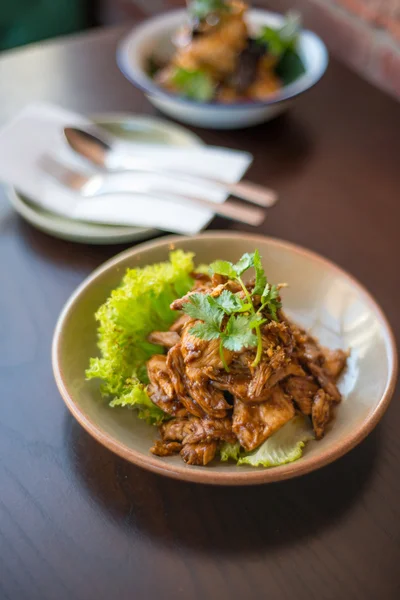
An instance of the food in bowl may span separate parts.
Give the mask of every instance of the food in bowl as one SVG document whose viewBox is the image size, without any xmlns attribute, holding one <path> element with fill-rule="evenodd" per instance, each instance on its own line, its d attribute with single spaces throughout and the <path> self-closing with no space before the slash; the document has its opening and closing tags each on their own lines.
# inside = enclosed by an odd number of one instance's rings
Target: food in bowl
<svg viewBox="0 0 400 600">
<path fill-rule="evenodd" d="M 120 285 L 97 311 L 100 357 L 91 359 L 86 378 L 102 378 L 101 393 L 110 399 L 111 407 L 137 408 L 139 417 L 159 427 L 160 437 L 150 451 L 159 456 L 179 455 L 190 465 L 206 465 L 216 457 L 253 466 L 273 467 L 301 458 L 303 447 L 308 440 L 322 438 L 342 397 L 336 383 L 346 365 L 347 353 L 342 350 L 328 350 L 286 317 L 282 309 L 280 291 L 283 285 L 270 285 L 265 274 L 259 252 L 247 253 L 235 264 L 219 259 L 207 267 L 195 268 L 193 254 L 178 250 L 171 252 L 169 261 L 136 269 L 128 269 Z M 247 276 L 254 270 L 253 279 Z"/>
<path fill-rule="evenodd" d="M 267 26 L 262 26 L 255 36 L 250 35 L 246 22 L 247 4 L 239 0 L 193 0 L 189 5 L 189 23 L 176 32 L 173 41 L 176 49 L 171 59 L 165 64 L 153 55 L 149 57 L 148 71 L 156 83 L 169 92 L 201 102 L 208 102 L 212 101 L 224 103 L 268 100 L 284 86 L 293 82 L 306 71 L 298 51 L 299 19 L 297 15 L 289 14 L 283 26 L 277 29 Z"/>
</svg>

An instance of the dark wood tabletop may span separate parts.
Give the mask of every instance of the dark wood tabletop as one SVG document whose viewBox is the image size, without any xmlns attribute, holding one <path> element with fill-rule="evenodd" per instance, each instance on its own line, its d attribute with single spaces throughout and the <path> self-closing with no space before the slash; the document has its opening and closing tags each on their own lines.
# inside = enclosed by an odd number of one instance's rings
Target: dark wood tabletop
<svg viewBox="0 0 400 600">
<path fill-rule="evenodd" d="M 120 246 L 97 247 L 59 241 L 35 230 L 15 214 L 0 191 L 0 600 L 8 600 L 213 599 L 328 600 L 397 600 L 400 596 L 400 399 L 397 393 L 381 423 L 359 447 L 326 468 L 295 480 L 251 488 L 220 488 L 184 483 L 148 473 L 120 459 L 94 441 L 69 415 L 54 383 L 50 363 L 50 344 L 59 311 L 77 285 L 98 265 L 124 248 Z M 396 334 L 400 334 L 399 234 L 400 216 L 400 105 L 332 59 L 326 76 L 314 89 L 300 98 L 289 114 L 262 126 L 237 132 L 196 131 L 208 142 L 252 151 L 255 159 L 248 177 L 279 190 L 280 200 L 258 232 L 299 243 L 337 262 L 367 286 L 386 312 Z M 4 122 L 32 101 L 51 101 L 83 113 L 114 111 L 155 114 L 148 101 L 123 78 L 115 64 L 115 46 L 124 31 L 112 28 L 16 51 L 0 57 L 0 123 Z M 210 228 L 244 228 L 216 218 Z"/>
</svg>

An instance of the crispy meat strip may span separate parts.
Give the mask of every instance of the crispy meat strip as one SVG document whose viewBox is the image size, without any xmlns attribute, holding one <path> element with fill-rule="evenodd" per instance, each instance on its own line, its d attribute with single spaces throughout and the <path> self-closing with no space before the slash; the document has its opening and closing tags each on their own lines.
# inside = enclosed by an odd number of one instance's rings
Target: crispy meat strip
<svg viewBox="0 0 400 600">
<path fill-rule="evenodd" d="M 154 404 L 155 404 L 165 412 L 173 416 L 186 416 L 187 410 L 178 399 L 171 381 L 166 364 L 166 356 L 162 355 L 155 355 L 147 362 L 147 372 L 150 380 L 150 384 L 147 389 L 149 396 Z"/>
<path fill-rule="evenodd" d="M 324 436 L 326 424 L 328 423 L 331 417 L 331 407 L 328 395 L 327 395 L 323 389 L 320 389 L 316 394 L 313 401 L 312 408 L 312 422 L 316 437 L 316 439 L 320 439 Z"/>
<path fill-rule="evenodd" d="M 288 396 L 284 394 L 283 390 L 277 385 L 269 401 L 257 404 L 246 404 L 236 399 L 234 407 L 232 428 L 242 446 L 248 451 L 255 449 L 261 444 L 270 436 L 287 422 L 295 415 L 295 410 L 293 404 Z"/>
<path fill-rule="evenodd" d="M 189 315 L 183 314 L 181 314 L 178 318 L 171 326 L 168 331 L 176 332 L 179 336 L 181 333 L 185 325 L 187 325 L 192 319 Z"/>
<path fill-rule="evenodd" d="M 324 371 L 335 381 L 336 381 L 346 366 L 346 362 L 348 357 L 348 353 L 340 349 L 332 350 L 326 348 L 322 349 L 324 359 L 323 366 Z"/>
<path fill-rule="evenodd" d="M 211 441 L 209 442 L 204 442 L 189 444 L 185 444 L 182 449 L 180 453 L 182 458 L 187 464 L 194 465 L 204 466 L 208 464 L 215 456 L 217 448 L 217 441 Z"/>
<path fill-rule="evenodd" d="M 287 379 L 284 384 L 284 388 L 287 394 L 292 397 L 301 412 L 306 415 L 311 415 L 313 398 L 318 391 L 318 386 L 315 382 L 312 376 L 294 376 Z"/>
<path fill-rule="evenodd" d="M 158 331 L 153 331 L 148 337 L 148 341 L 155 344 L 163 346 L 167 348 L 171 348 L 180 341 L 180 337 L 178 333 L 173 331 L 168 331 L 164 332 Z"/>
<path fill-rule="evenodd" d="M 196 443 L 201 441 L 220 440 L 235 444 L 236 438 L 232 431 L 232 422 L 230 418 L 214 419 L 207 417 L 201 419 L 194 417 L 188 418 L 188 423 L 185 429 L 186 434 L 183 440 L 183 444 Z"/>
<path fill-rule="evenodd" d="M 311 372 L 315 377 L 325 392 L 329 395 L 333 402 L 337 403 L 341 401 L 341 395 L 336 385 L 332 380 L 327 374 L 322 367 L 312 363 L 309 363 L 309 368 Z"/>
<path fill-rule="evenodd" d="M 176 394 L 178 398 L 185 408 L 193 415 L 201 417 L 205 414 L 199 405 L 193 399 L 188 393 L 186 387 L 186 381 L 185 368 L 180 344 L 177 344 L 167 352 L 167 366 L 169 375 Z"/>
<path fill-rule="evenodd" d="M 150 448 L 150 452 L 158 456 L 163 457 L 170 456 L 176 454 L 180 452 L 182 448 L 182 444 L 178 442 L 167 442 L 156 440 L 152 448 Z"/>
</svg>

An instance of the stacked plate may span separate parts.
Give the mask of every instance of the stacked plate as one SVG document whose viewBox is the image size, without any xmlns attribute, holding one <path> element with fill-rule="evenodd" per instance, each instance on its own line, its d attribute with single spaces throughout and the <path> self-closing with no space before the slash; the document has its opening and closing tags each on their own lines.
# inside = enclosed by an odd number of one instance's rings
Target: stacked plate
<svg viewBox="0 0 400 600">
<path fill-rule="evenodd" d="M 69 219 L 45 210 L 32 202 L 25 196 L 21 194 L 12 186 L 7 186 L 7 192 L 8 196 L 15 210 L 27 221 L 37 228 L 49 234 L 60 238 L 78 242 L 97 244 L 105 244 L 124 243 L 146 239 L 159 232 L 155 229 L 127 226 L 104 225 Z M 93 121 L 117 137 L 130 141 L 180 146 L 191 146 L 203 144 L 199 137 L 182 127 L 153 117 L 125 115 L 121 114 L 109 114 L 93 117 Z"/>
</svg>

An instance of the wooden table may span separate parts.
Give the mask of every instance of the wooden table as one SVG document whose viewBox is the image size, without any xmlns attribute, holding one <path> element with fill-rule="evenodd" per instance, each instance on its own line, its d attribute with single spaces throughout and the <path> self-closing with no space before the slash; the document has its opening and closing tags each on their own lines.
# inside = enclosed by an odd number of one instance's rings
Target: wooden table
<svg viewBox="0 0 400 600">
<path fill-rule="evenodd" d="M 8 206 L 3 193 L 0 200 L 0 600 L 120 600 L 233 599 L 240 598 L 280 600 L 394 600 L 400 598 L 400 400 L 397 394 L 380 425 L 359 447 L 333 465 L 297 480 L 252 488 L 215 488 L 173 481 L 145 472 L 118 458 L 92 440 L 67 412 L 53 381 L 50 362 L 50 343 L 58 312 L 73 290 L 93 268 L 123 248 L 76 245 L 50 238 L 26 225 Z M 307 246 L 340 264 L 363 282 L 382 304 L 397 334 L 400 334 L 399 238 L 400 210 L 400 105 L 332 60 L 326 77 L 309 93 L 303 96 L 289 114 L 267 125 L 239 132 L 199 132 L 205 141 L 253 151 L 255 160 L 249 177 L 278 189 L 281 199 L 260 231 Z M 123 31 L 112 29 L 20 50 L 0 58 L 0 119 L 2 123 L 31 101 L 48 100 L 82 112 L 124 111 L 154 113 L 145 98 L 120 75 L 114 61 L 115 46 Z M 212 228 L 237 227 L 216 218 Z"/>
</svg>

